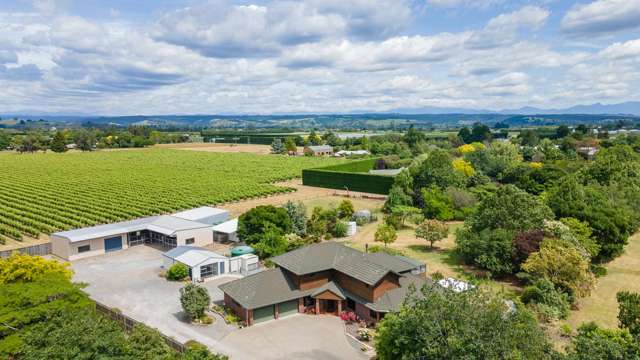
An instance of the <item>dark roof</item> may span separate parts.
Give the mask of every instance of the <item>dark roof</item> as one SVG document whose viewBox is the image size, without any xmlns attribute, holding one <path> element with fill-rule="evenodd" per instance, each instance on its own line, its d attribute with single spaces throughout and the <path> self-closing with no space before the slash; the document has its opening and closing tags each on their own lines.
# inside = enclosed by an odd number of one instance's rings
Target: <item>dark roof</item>
<svg viewBox="0 0 640 360">
<path fill-rule="evenodd" d="M 332 281 L 329 281 L 329 282 L 317 288 L 314 288 L 314 291 L 310 294 L 313 298 L 314 297 L 326 291 L 329 291 L 336 295 L 342 299 L 346 299 L 346 297 L 343 292 L 339 285 Z"/>
<path fill-rule="evenodd" d="M 415 268 L 412 264 L 386 253 L 365 253 L 335 242 L 324 242 L 303 247 L 271 259 L 274 263 L 298 275 L 302 275 L 332 269 L 336 270 L 370 285 L 374 285 L 379 281 L 389 272 L 393 272 L 399 274 Z"/>
<path fill-rule="evenodd" d="M 303 291 L 298 290 L 292 280 L 286 275 L 285 271 L 279 268 L 264 271 L 236 280 L 218 286 L 223 292 L 227 294 L 246 309 L 253 309 L 286 301 L 296 299 L 308 295 L 316 289 L 312 289 Z"/>
<path fill-rule="evenodd" d="M 412 284 L 418 293 L 425 284 L 432 282 L 430 280 L 414 275 L 406 275 L 399 278 L 400 286 L 399 288 L 392 289 L 387 291 L 374 302 L 371 302 L 354 294 L 342 289 L 343 293 L 348 297 L 353 299 L 370 309 L 379 312 L 385 312 L 398 311 L 403 303 Z"/>
</svg>

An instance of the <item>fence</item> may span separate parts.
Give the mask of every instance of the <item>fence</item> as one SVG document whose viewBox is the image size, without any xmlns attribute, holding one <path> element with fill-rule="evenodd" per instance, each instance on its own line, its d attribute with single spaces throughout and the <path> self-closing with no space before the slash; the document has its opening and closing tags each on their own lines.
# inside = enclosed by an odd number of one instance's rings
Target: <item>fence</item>
<svg viewBox="0 0 640 360">
<path fill-rule="evenodd" d="M 96 306 L 96 310 L 106 316 L 116 321 L 128 332 L 132 331 L 135 325 L 140 324 L 138 325 L 147 326 L 142 323 L 127 316 L 118 311 L 111 308 L 94 300 Z M 165 334 L 160 333 L 164 340 L 166 344 L 177 352 L 184 353 L 186 347 L 184 344 L 164 335 Z"/>
<path fill-rule="evenodd" d="M 34 256 L 41 255 L 39 256 L 51 254 L 51 243 L 44 243 L 42 244 L 28 246 L 20 248 L 3 251 L 0 251 L 0 258 L 5 258 L 9 257 L 12 253 L 16 251 L 21 253 L 30 255 Z"/>
</svg>

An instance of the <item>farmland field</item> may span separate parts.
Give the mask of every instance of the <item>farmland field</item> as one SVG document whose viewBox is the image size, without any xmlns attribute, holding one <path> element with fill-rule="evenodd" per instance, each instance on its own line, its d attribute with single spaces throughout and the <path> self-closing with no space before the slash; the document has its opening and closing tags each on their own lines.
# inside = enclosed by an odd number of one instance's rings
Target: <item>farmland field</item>
<svg viewBox="0 0 640 360">
<path fill-rule="evenodd" d="M 92 153 L 40 154 L 30 154 L 0 153 L 0 240 L 2 244 L 6 238 L 20 240 L 23 236 L 36 237 L 40 234 L 84 226 L 118 221 L 155 214 L 285 192 L 293 189 L 273 185 L 272 182 L 300 176 L 302 169 L 335 163 L 337 159 L 195 152 L 164 149 L 146 149 L 133 151 L 101 151 Z"/>
</svg>

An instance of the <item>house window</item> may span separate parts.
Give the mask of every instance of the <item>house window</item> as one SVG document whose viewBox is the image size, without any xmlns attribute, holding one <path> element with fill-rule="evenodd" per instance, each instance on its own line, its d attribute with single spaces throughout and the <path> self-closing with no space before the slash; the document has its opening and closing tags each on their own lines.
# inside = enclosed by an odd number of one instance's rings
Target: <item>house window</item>
<svg viewBox="0 0 640 360">
<path fill-rule="evenodd" d="M 224 274 L 225 272 L 225 263 L 223 262 L 218 263 L 220 264 L 220 269 L 219 274 Z"/>
<path fill-rule="evenodd" d="M 188 245 L 190 245 L 195 243 L 195 239 L 193 238 L 188 238 L 185 240 L 185 244 Z"/>
<path fill-rule="evenodd" d="M 78 253 L 82 253 L 90 251 L 90 245 L 89 245 L 78 246 L 77 251 Z"/>
</svg>

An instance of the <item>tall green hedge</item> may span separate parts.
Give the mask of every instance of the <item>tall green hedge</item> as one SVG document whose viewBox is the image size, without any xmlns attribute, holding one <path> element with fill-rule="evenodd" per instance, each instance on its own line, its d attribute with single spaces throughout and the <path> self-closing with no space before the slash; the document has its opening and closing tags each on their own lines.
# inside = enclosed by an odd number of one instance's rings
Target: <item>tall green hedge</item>
<svg viewBox="0 0 640 360">
<path fill-rule="evenodd" d="M 394 177 L 386 175 L 377 175 L 367 174 L 368 170 L 372 169 L 377 159 L 368 159 L 364 160 L 324 167 L 311 169 L 306 169 L 302 171 L 303 185 L 327 188 L 371 193 L 387 195 L 394 181 Z"/>
</svg>

